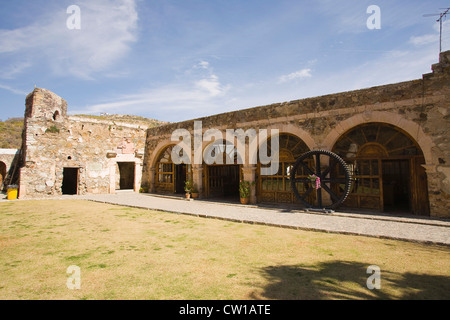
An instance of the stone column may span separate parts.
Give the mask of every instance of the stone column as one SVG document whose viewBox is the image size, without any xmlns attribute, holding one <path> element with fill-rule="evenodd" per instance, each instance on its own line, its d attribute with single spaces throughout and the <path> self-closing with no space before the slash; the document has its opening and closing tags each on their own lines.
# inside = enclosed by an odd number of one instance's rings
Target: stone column
<svg viewBox="0 0 450 320">
<path fill-rule="evenodd" d="M 109 192 L 110 194 L 114 194 L 115 193 L 116 177 L 116 162 L 114 161 L 109 161 Z"/>
<path fill-rule="evenodd" d="M 444 203 L 444 211 L 442 207 L 443 204 L 442 201 L 442 192 L 441 188 L 442 178 L 438 171 L 438 166 L 433 164 L 429 164 L 427 165 L 425 164 L 421 166 L 425 169 L 427 177 L 429 203 L 430 213 L 430 217 L 446 217 L 443 211 L 448 213 L 448 208 L 446 208 Z"/>
<path fill-rule="evenodd" d="M 202 198 L 204 197 L 203 190 L 203 166 L 201 165 L 195 165 L 192 167 L 192 171 L 193 177 L 192 175 L 193 183 L 194 184 L 196 185 L 199 192 L 199 197 Z"/>
<path fill-rule="evenodd" d="M 153 193 L 156 192 L 156 169 L 155 167 L 151 167 L 149 170 L 149 192 Z"/>
<path fill-rule="evenodd" d="M 26 189 L 26 185 L 27 185 L 24 180 L 25 175 L 24 172 L 26 173 L 26 168 L 20 168 L 20 173 L 18 197 L 19 199 L 23 199 L 25 198 L 27 194 Z"/>
<path fill-rule="evenodd" d="M 109 177 L 109 191 L 110 195 L 115 193 L 116 173 L 116 163 L 115 158 L 117 155 L 117 153 L 113 151 L 108 151 L 106 155 L 108 159 Z"/>
<path fill-rule="evenodd" d="M 134 187 L 134 191 L 139 193 L 141 185 L 142 175 L 142 169 L 143 165 L 142 162 L 135 161 L 135 178 Z"/>
<path fill-rule="evenodd" d="M 256 192 L 256 165 L 249 165 L 243 167 L 243 179 L 246 181 L 250 182 L 251 186 L 251 190 L 249 202 L 251 204 L 255 204 L 257 203 Z"/>
</svg>

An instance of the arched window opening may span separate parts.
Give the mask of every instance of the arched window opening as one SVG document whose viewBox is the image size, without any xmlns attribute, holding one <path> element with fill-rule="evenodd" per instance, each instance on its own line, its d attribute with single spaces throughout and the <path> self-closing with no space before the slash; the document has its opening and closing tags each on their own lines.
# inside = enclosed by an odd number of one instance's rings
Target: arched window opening
<svg viewBox="0 0 450 320">
<path fill-rule="evenodd" d="M 278 171 L 274 175 L 264 176 L 260 174 L 262 167 L 271 167 L 271 164 L 263 165 L 259 160 L 258 163 L 259 173 L 257 189 L 258 201 L 265 203 L 297 203 L 297 200 L 292 190 L 290 182 L 290 172 L 296 160 L 302 155 L 309 150 L 306 144 L 298 137 L 294 135 L 284 133 L 277 136 L 269 138 L 267 142 L 267 151 L 268 155 L 272 155 L 271 144 L 271 139 L 279 139 L 279 156 Z M 299 184 L 298 188 L 303 188 Z"/>
<path fill-rule="evenodd" d="M 332 150 L 345 160 L 352 172 L 353 186 L 350 194 L 344 203 L 345 207 L 399 213 L 412 213 L 420 215 L 429 215 L 427 178 L 425 171 L 422 166 L 425 162 L 423 154 L 417 143 L 400 129 L 388 124 L 380 123 L 369 123 L 354 128 L 345 133 L 336 143 Z"/>
<path fill-rule="evenodd" d="M 57 109 L 53 114 L 52 119 L 55 121 L 59 121 L 60 119 L 60 113 Z"/>
<path fill-rule="evenodd" d="M 191 166 L 184 164 L 175 164 L 172 159 L 172 152 L 174 145 L 172 145 L 165 148 L 160 154 L 157 160 L 156 165 L 156 173 L 155 180 L 156 192 L 161 193 L 175 193 L 180 194 L 184 193 L 184 187 L 185 181 L 191 179 Z"/>
</svg>

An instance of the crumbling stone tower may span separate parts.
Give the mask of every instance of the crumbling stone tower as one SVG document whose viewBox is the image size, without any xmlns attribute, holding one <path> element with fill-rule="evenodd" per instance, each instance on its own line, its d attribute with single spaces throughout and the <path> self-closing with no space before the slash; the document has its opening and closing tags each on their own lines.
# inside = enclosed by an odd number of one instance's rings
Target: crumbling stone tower
<svg viewBox="0 0 450 320">
<path fill-rule="evenodd" d="M 41 162 L 36 159 L 46 160 L 45 154 L 39 155 L 43 149 L 41 144 L 40 137 L 46 133 L 50 132 L 55 133 L 59 132 L 67 116 L 67 102 L 63 99 L 47 89 L 35 88 L 26 98 L 25 104 L 24 127 L 22 138 L 22 165 L 20 179 L 19 197 L 24 197 L 27 193 L 27 189 L 31 190 L 34 186 L 34 191 L 51 193 L 55 179 L 54 175 L 49 175 L 45 174 L 46 168 L 41 166 Z M 51 178 L 51 182 L 47 179 L 44 186 L 36 182 L 36 178 Z M 36 176 L 33 172 L 38 164 L 40 173 Z"/>
<path fill-rule="evenodd" d="M 66 194 L 113 193 L 118 189 L 130 189 L 139 190 L 142 171 L 142 160 L 147 127 L 138 124 L 124 123 L 94 118 L 67 115 L 67 102 L 56 94 L 46 89 L 36 88 L 26 97 L 26 102 L 22 148 L 22 164 L 20 172 L 20 181 L 19 198 L 40 197 Z"/>
<path fill-rule="evenodd" d="M 26 98 L 25 121 L 38 122 L 47 121 L 51 123 L 53 122 L 58 123 L 62 122 L 66 118 L 67 114 L 67 102 L 62 98 L 58 96 L 52 92 L 48 90 L 40 88 L 35 88 Z"/>
</svg>

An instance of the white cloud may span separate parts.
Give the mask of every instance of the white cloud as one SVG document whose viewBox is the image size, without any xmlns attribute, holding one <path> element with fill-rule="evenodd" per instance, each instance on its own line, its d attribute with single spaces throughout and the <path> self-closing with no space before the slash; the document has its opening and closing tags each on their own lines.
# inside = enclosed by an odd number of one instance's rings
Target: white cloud
<svg viewBox="0 0 450 320">
<path fill-rule="evenodd" d="M 202 61 L 198 63 L 195 67 L 203 69 L 209 69 L 210 64 L 208 64 L 210 63 L 206 61 Z"/>
<path fill-rule="evenodd" d="M 304 69 L 288 74 L 289 75 L 284 75 L 279 77 L 279 83 L 283 83 L 291 81 L 297 79 L 309 78 L 312 77 L 311 73 L 311 69 L 307 68 L 308 69 Z"/>
<path fill-rule="evenodd" d="M 29 93 L 25 91 L 19 89 L 13 88 L 7 85 L 4 85 L 0 84 L 0 89 L 3 89 L 15 94 L 23 96 L 25 96 Z"/>
<path fill-rule="evenodd" d="M 28 61 L 17 61 L 11 64 L 9 64 L 5 67 L 0 70 L 0 76 L 4 79 L 12 79 L 18 74 L 19 74 L 26 69 L 32 65 L 30 61 L 26 60 Z"/>
<path fill-rule="evenodd" d="M 428 34 L 430 35 L 418 36 L 414 36 L 410 38 L 410 43 L 415 44 L 413 45 L 420 46 L 430 44 L 439 41 L 439 35 L 433 34 Z"/>
<path fill-rule="evenodd" d="M 95 114 L 103 112 L 114 113 L 141 114 L 151 117 L 168 121 L 178 121 L 191 119 L 201 115 L 210 114 L 215 110 L 219 110 L 220 104 L 210 92 L 196 88 L 192 86 L 174 85 L 169 85 L 149 90 L 146 92 L 129 95 L 122 95 L 105 102 L 92 105 L 83 108 L 77 107 L 70 111 L 71 114 Z"/>
<path fill-rule="evenodd" d="M 134 0 L 101 0 L 93 2 L 87 0 L 76 2 L 80 8 L 81 30 L 71 30 L 67 28 L 66 21 L 70 16 L 66 11 L 66 7 L 49 8 L 49 12 L 45 16 L 39 17 L 28 26 L 11 30 L 0 30 L 0 55 L 7 54 L 14 62 L 26 60 L 29 64 L 9 74 L 16 74 L 33 65 L 47 64 L 53 72 L 59 75 L 74 75 L 81 78 L 91 78 L 98 72 L 105 71 L 115 62 L 126 54 L 129 49 L 130 44 L 136 41 L 136 29 L 138 17 Z"/>
<path fill-rule="evenodd" d="M 191 70 L 198 70 L 194 73 L 188 72 L 186 74 L 194 78 L 202 78 L 199 80 L 194 80 L 194 84 L 195 88 L 200 90 L 208 94 L 212 97 L 217 97 L 215 96 L 223 95 L 229 88 L 229 86 L 224 86 L 220 83 L 219 78 L 215 73 L 209 62 L 202 60 L 191 68 Z"/>
<path fill-rule="evenodd" d="M 428 45 L 436 43 L 437 45 L 439 42 L 439 37 L 440 27 L 438 23 L 437 23 L 432 27 L 435 31 L 435 33 L 431 34 L 427 34 L 419 36 L 412 36 L 408 42 L 416 46 L 421 46 Z M 446 48 L 446 46 L 448 42 L 448 37 L 446 38 L 447 31 L 450 26 L 450 21 L 444 21 L 442 25 L 442 40 L 443 48 Z"/>
<path fill-rule="evenodd" d="M 195 83 L 196 87 L 197 87 L 209 93 L 212 97 L 220 95 L 225 93 L 227 89 L 227 88 L 222 87 L 219 81 L 219 79 L 216 75 L 212 75 L 208 78 L 199 80 Z"/>
</svg>

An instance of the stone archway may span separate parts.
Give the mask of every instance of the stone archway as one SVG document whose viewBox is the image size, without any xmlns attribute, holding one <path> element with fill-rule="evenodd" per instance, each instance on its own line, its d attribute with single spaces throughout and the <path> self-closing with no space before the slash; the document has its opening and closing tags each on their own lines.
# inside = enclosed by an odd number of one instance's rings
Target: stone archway
<svg viewBox="0 0 450 320">
<path fill-rule="evenodd" d="M 0 161 L 0 190 L 3 190 L 3 184 L 6 178 L 7 172 L 7 168 L 6 164 L 2 161 Z"/>
<path fill-rule="evenodd" d="M 344 134 L 353 128 L 359 125 L 376 122 L 389 124 L 401 129 L 404 132 L 416 142 L 422 151 L 426 164 L 433 164 L 432 148 L 434 144 L 433 143 L 432 138 L 425 134 L 421 127 L 416 123 L 403 117 L 397 113 L 382 111 L 371 111 L 355 115 L 338 123 L 325 138 L 321 144 L 322 148 L 331 151 L 338 139 Z"/>
<path fill-rule="evenodd" d="M 229 141 L 225 139 L 219 139 L 208 143 L 203 150 L 203 162 L 202 166 L 204 174 L 204 178 L 202 184 L 205 197 L 212 198 L 217 198 L 222 200 L 239 201 L 239 181 L 242 179 L 243 175 L 242 169 L 244 164 L 244 160 L 238 152 L 236 146 L 233 141 Z"/>
<path fill-rule="evenodd" d="M 151 181 L 152 185 L 152 191 L 159 193 L 168 193 L 172 194 L 176 193 L 180 194 L 184 193 L 184 182 L 190 178 L 190 170 L 191 166 L 188 164 L 176 164 L 172 159 L 172 151 L 175 144 L 170 144 L 172 145 L 165 146 L 158 152 L 156 157 Z"/>
<path fill-rule="evenodd" d="M 413 213 L 419 215 L 429 215 L 429 207 L 427 179 L 425 170 L 422 166 L 425 162 L 425 157 L 418 143 L 403 130 L 390 124 L 378 122 L 372 122 L 356 126 L 341 135 L 331 150 L 341 156 L 351 168 L 354 180 L 351 192 L 344 204 L 348 208 L 369 209 L 379 211 L 401 213 Z M 339 171 L 333 174 L 340 175 Z"/>
<path fill-rule="evenodd" d="M 257 194 L 258 202 L 269 203 L 296 203 L 297 200 L 291 188 L 290 180 L 290 171 L 296 160 L 297 159 L 306 152 L 310 150 L 307 144 L 299 136 L 289 133 L 283 132 L 276 136 L 272 136 L 266 140 L 269 153 L 270 151 L 270 139 L 278 138 L 279 154 L 278 171 L 274 174 L 266 176 L 261 174 L 261 170 L 264 166 L 258 160 L 257 175 Z"/>
</svg>

